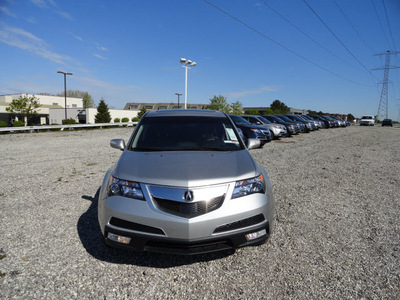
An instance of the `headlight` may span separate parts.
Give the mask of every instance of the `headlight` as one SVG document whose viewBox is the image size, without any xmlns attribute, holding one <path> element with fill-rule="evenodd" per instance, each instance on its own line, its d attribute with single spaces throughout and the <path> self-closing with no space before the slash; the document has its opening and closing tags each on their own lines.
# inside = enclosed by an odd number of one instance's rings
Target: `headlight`
<svg viewBox="0 0 400 300">
<path fill-rule="evenodd" d="M 144 197 L 139 183 L 123 180 L 113 177 L 112 177 L 109 184 L 109 190 L 108 195 L 111 196 L 117 196 L 117 195 L 131 198 L 140 200 L 144 200 Z"/>
<path fill-rule="evenodd" d="M 261 174 L 258 176 L 250 179 L 238 181 L 236 182 L 232 197 L 232 199 L 256 193 L 265 193 L 265 185 L 264 176 Z"/>
<path fill-rule="evenodd" d="M 250 130 L 256 133 L 260 133 L 263 132 L 259 129 L 255 129 L 251 128 Z"/>
</svg>

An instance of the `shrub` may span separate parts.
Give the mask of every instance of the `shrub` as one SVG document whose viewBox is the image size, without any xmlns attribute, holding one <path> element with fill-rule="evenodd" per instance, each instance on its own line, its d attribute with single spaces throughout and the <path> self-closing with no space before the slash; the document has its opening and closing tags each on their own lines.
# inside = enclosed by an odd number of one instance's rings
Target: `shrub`
<svg viewBox="0 0 400 300">
<path fill-rule="evenodd" d="M 25 122 L 24 122 L 20 120 L 16 121 L 14 121 L 13 124 L 14 127 L 21 127 L 25 126 Z"/>
<path fill-rule="evenodd" d="M 70 118 L 68 119 L 64 119 L 62 120 L 62 124 L 65 125 L 78 124 L 75 120 L 75 119 Z"/>
<path fill-rule="evenodd" d="M 115 118 L 114 121 L 114 123 L 119 123 L 121 121 L 120 118 Z"/>
<path fill-rule="evenodd" d="M 132 122 L 137 122 L 141 119 L 138 117 L 133 117 L 132 120 Z"/>
<path fill-rule="evenodd" d="M 0 127 L 7 127 L 8 124 L 6 122 L 2 121 L 0 121 Z"/>
<path fill-rule="evenodd" d="M 129 118 L 125 117 L 123 119 L 122 117 L 122 122 L 129 122 Z"/>
</svg>

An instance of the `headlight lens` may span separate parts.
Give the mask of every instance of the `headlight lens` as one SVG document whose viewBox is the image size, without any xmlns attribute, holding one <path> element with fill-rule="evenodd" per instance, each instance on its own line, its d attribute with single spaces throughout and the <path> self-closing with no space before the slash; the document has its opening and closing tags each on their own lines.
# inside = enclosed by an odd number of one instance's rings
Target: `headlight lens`
<svg viewBox="0 0 400 300">
<path fill-rule="evenodd" d="M 253 129 L 249 129 L 252 131 L 256 133 L 261 133 L 261 130 L 252 128 Z"/>
<path fill-rule="evenodd" d="M 123 180 L 113 177 L 112 177 L 109 184 L 109 191 L 108 195 L 111 196 L 117 196 L 117 195 L 126 197 L 140 200 L 144 200 L 144 197 L 139 183 Z"/>
<path fill-rule="evenodd" d="M 261 174 L 258 176 L 250 179 L 238 181 L 236 182 L 232 197 L 232 199 L 256 193 L 265 193 L 265 183 L 264 176 Z"/>
</svg>

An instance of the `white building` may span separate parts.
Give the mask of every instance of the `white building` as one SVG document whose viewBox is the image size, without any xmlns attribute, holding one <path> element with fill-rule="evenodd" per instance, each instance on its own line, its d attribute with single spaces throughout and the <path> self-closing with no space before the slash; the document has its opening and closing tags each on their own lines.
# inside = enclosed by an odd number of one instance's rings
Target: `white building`
<svg viewBox="0 0 400 300">
<path fill-rule="evenodd" d="M 13 121 L 15 116 L 6 110 L 13 100 L 17 99 L 21 96 L 36 97 L 38 100 L 41 106 L 37 111 L 39 115 L 35 119 L 33 123 L 38 124 L 62 124 L 62 120 L 65 119 L 65 114 L 67 114 L 67 119 L 71 118 L 80 123 L 95 124 L 95 116 L 97 113 L 97 108 L 91 108 L 83 109 L 83 98 L 78 98 L 66 97 L 66 107 L 65 104 L 65 96 L 34 95 L 32 94 L 12 94 L 10 95 L 0 95 L 0 120 L 9 123 Z M 113 123 L 116 118 L 122 119 L 123 118 L 129 118 L 129 122 L 138 115 L 139 110 L 125 110 L 109 109 L 111 117 L 111 123 Z"/>
<path fill-rule="evenodd" d="M 22 96 L 32 97 L 36 97 L 41 106 L 37 111 L 39 114 L 34 123 L 45 124 L 50 124 L 49 119 L 50 109 L 56 108 L 61 109 L 65 109 L 65 97 L 44 95 L 22 94 L 12 94 L 8 95 L 0 95 L 0 120 L 8 123 L 12 121 L 14 116 L 9 112 L 5 109 L 11 104 L 14 99 L 17 99 Z M 67 108 L 72 108 L 76 109 L 78 108 L 83 109 L 83 98 L 77 98 L 67 97 Z"/>
</svg>

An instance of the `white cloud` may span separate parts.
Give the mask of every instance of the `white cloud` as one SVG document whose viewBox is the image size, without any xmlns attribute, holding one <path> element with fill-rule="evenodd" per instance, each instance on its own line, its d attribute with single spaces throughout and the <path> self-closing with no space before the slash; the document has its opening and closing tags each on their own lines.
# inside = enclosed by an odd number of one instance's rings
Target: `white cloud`
<svg viewBox="0 0 400 300">
<path fill-rule="evenodd" d="M 84 39 L 80 36 L 74 34 L 70 32 L 69 33 L 70 35 L 76 39 L 82 42 L 84 42 Z"/>
<path fill-rule="evenodd" d="M 267 92 L 273 92 L 278 90 L 277 87 L 271 86 L 262 86 L 261 88 L 255 89 L 245 90 L 237 92 L 232 92 L 228 93 L 229 97 L 232 98 L 236 99 L 237 98 L 248 97 L 246 96 L 261 94 Z"/>
<path fill-rule="evenodd" d="M 30 33 L 20 28 L 12 27 L 4 27 L 0 29 L 0 41 L 8 45 L 22 49 L 40 56 L 51 61 L 61 64 L 65 65 L 67 61 L 72 62 L 72 60 L 69 56 L 65 55 L 59 54 L 50 50 L 48 45 L 41 39 Z"/>
<path fill-rule="evenodd" d="M 4 6 L 0 7 L 0 12 L 12 17 L 17 18 L 17 17 L 14 13 L 10 12 L 8 8 L 6 7 L 2 7 Z"/>
<path fill-rule="evenodd" d="M 105 57 L 98 54 L 94 54 L 92 55 L 98 58 L 103 60 L 107 60 L 108 58 Z"/>
<path fill-rule="evenodd" d="M 71 21 L 73 21 L 74 20 L 72 16 L 68 13 L 59 9 L 57 3 L 53 0 L 31 0 L 32 3 L 38 7 L 42 9 L 49 9 L 54 13 L 59 15 Z"/>
</svg>

